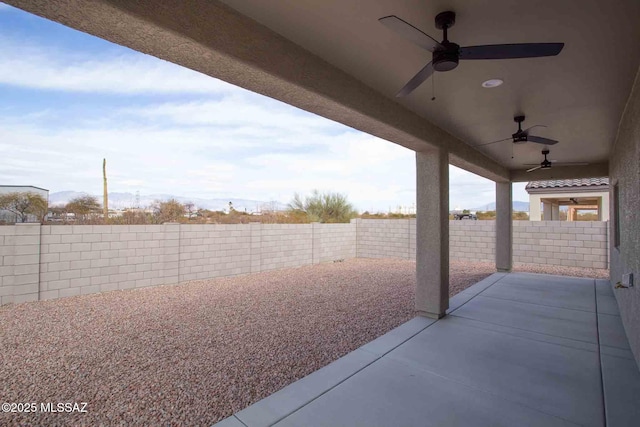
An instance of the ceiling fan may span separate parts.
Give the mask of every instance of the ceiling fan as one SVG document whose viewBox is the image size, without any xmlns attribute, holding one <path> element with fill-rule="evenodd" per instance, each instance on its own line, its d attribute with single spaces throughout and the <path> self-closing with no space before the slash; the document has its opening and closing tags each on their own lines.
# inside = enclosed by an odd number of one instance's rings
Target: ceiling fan
<svg viewBox="0 0 640 427">
<path fill-rule="evenodd" d="M 397 93 L 397 97 L 406 96 L 418 87 L 436 71 L 444 72 L 457 68 L 459 60 L 504 59 L 526 58 L 552 56 L 559 54 L 565 43 L 532 43 L 488 45 L 461 47 L 457 44 L 449 41 L 447 32 L 455 23 L 455 13 L 451 11 L 446 11 L 438 14 L 435 18 L 435 24 L 436 28 L 443 30 L 443 40 L 439 42 L 412 25 L 394 15 L 383 17 L 378 20 L 388 28 L 421 47 L 433 53 L 432 60 L 425 66 Z"/>
<path fill-rule="evenodd" d="M 525 172 L 531 172 L 540 169 L 550 169 L 552 166 L 552 164 L 558 166 L 584 166 L 590 164 L 583 162 L 577 162 L 559 163 L 555 160 L 548 160 L 547 155 L 551 152 L 546 148 L 541 151 L 544 156 L 544 160 L 539 164 L 525 164 L 525 166 L 536 166 L 529 169 Z"/>
<path fill-rule="evenodd" d="M 511 137 L 487 143 L 476 145 L 481 146 L 488 145 L 509 140 L 512 140 L 514 144 L 522 144 L 526 142 L 531 142 L 548 145 L 553 145 L 558 143 L 558 141 L 542 137 L 531 135 L 529 133 L 530 130 L 536 127 L 547 127 L 543 125 L 535 125 L 523 130 L 521 127 L 522 122 L 526 119 L 524 115 L 514 116 L 514 120 L 518 125 L 518 129 Z"/>
</svg>

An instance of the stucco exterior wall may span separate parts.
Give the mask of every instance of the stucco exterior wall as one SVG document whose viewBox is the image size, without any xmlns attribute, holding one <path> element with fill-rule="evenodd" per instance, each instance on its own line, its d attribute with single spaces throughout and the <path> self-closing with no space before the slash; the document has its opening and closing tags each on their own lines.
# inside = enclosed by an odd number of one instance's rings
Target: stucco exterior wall
<svg viewBox="0 0 640 427">
<path fill-rule="evenodd" d="M 614 284 L 622 279 L 622 274 L 633 273 L 635 286 L 628 289 L 614 289 L 622 320 L 629 342 L 637 363 L 640 365 L 640 73 L 639 71 L 619 127 L 618 133 L 610 159 L 610 184 L 612 189 L 617 184 L 619 191 L 619 200 L 611 199 L 611 216 L 613 220 L 611 224 L 611 235 L 614 236 L 616 212 L 618 208 L 620 238 L 620 244 L 618 248 L 611 244 L 611 283 Z"/>
</svg>

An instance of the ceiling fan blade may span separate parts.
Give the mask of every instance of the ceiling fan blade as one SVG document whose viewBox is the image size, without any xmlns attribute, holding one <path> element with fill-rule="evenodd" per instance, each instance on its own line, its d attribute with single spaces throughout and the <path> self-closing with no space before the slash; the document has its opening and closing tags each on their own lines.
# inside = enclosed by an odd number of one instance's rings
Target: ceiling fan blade
<svg viewBox="0 0 640 427">
<path fill-rule="evenodd" d="M 542 144 L 549 145 L 553 145 L 558 143 L 558 141 L 546 138 L 536 136 L 528 135 L 527 137 L 527 141 Z"/>
<path fill-rule="evenodd" d="M 476 145 L 473 146 L 476 147 L 484 146 L 492 144 L 506 141 L 511 140 L 512 140 L 512 137 L 508 137 L 510 138 L 507 138 L 490 142 L 480 144 Z"/>
<path fill-rule="evenodd" d="M 541 169 L 541 167 L 543 166 L 539 165 L 538 166 L 531 168 L 525 171 L 527 172 L 531 172 L 536 170 Z"/>
<path fill-rule="evenodd" d="M 557 163 L 557 162 L 552 160 L 551 162 L 553 162 L 554 166 L 585 166 L 590 164 L 586 162 L 563 162 Z"/>
<path fill-rule="evenodd" d="M 527 58 L 553 56 L 559 54 L 565 43 L 524 43 L 522 44 L 483 45 L 479 46 L 464 47 L 460 48 L 460 53 L 459 58 L 466 60 L 489 59 L 504 59 Z"/>
<path fill-rule="evenodd" d="M 545 125 L 536 125 L 532 126 L 523 130 L 522 132 L 528 135 L 529 131 L 534 128 L 539 127 L 548 127 Z"/>
<path fill-rule="evenodd" d="M 418 87 L 433 74 L 434 70 L 431 62 L 430 62 L 422 69 L 396 94 L 396 97 L 404 97 L 410 93 Z"/>
<path fill-rule="evenodd" d="M 394 15 L 381 18 L 378 21 L 388 28 L 417 45 L 431 52 L 432 52 L 437 48 L 443 48 L 439 42 L 412 25 Z"/>
</svg>

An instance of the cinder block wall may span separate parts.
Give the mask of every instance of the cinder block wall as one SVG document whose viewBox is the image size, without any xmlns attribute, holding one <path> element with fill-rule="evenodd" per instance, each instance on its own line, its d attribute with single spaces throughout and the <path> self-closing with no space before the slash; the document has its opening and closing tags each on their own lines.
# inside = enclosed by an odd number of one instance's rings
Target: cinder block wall
<svg viewBox="0 0 640 427">
<path fill-rule="evenodd" d="M 356 219 L 351 222 L 357 224 L 357 257 L 366 258 L 398 258 L 415 260 L 416 254 L 416 219 L 385 220 L 369 219 Z M 450 259 L 457 260 L 482 261 L 495 261 L 495 223 L 491 221 L 450 221 Z"/>
<path fill-rule="evenodd" d="M 489 221 L 455 220 L 449 222 L 450 228 L 450 260 L 481 262 L 495 262 L 495 221 Z"/>
<path fill-rule="evenodd" d="M 575 267 L 598 268 L 608 268 L 608 231 L 607 222 L 584 221 L 574 222 L 544 221 L 514 221 L 514 262 L 533 264 L 545 264 Z"/>
<path fill-rule="evenodd" d="M 352 258 L 398 258 L 415 260 L 416 246 L 416 220 L 391 220 L 357 219 L 348 224 L 318 224 L 181 225 L 177 224 L 116 226 L 41 226 L 37 224 L 23 224 L 0 227 L 0 304 L 26 302 L 107 291 L 178 283 L 191 280 L 246 274 Z M 514 221 L 514 261 L 522 263 L 601 268 L 608 268 L 607 222 L 540 222 Z M 452 260 L 485 261 L 492 262 L 495 258 L 495 221 L 450 221 L 450 256 Z"/>
<path fill-rule="evenodd" d="M 6 226 L 0 227 L 0 304 L 17 303 L 39 300 L 39 289 L 40 235 L 40 224 L 19 224 L 14 226 Z"/>
<path fill-rule="evenodd" d="M 251 245 L 253 228 L 248 225 L 173 225 L 179 230 L 179 243 L 178 247 L 179 259 L 179 277 L 176 282 L 195 280 L 251 273 L 251 265 L 252 249 Z"/>
<path fill-rule="evenodd" d="M 41 226 L 40 299 L 49 299 L 121 289 L 127 289 L 175 283 L 179 282 L 178 270 L 180 233 L 178 225 L 167 224 L 163 225 L 102 226 Z"/>
<path fill-rule="evenodd" d="M 353 258 L 357 257 L 356 245 L 357 243 L 357 236 L 355 223 L 347 224 L 313 224 L 315 228 L 313 233 L 314 239 L 313 243 L 314 257 L 314 263 L 322 263 Z"/>
<path fill-rule="evenodd" d="M 313 228 L 314 224 L 266 224 L 261 226 L 261 271 L 295 267 L 312 264 L 313 260 Z"/>
<path fill-rule="evenodd" d="M 179 224 L 114 226 L 41 226 L 37 224 L 22 224 L 0 227 L 0 304 L 34 301 L 115 290 L 181 283 L 185 281 L 246 274 L 356 257 L 356 224 L 264 224 L 254 223 L 246 225 L 183 225 Z"/>
<path fill-rule="evenodd" d="M 415 244 L 413 250 L 413 257 L 411 247 L 411 234 L 413 230 L 413 238 L 415 241 L 415 229 L 410 226 L 411 221 L 415 224 L 415 220 L 403 219 L 381 219 L 354 219 L 351 224 L 356 224 L 357 236 L 357 257 L 366 258 L 392 258 L 415 259 Z"/>
<path fill-rule="evenodd" d="M 594 268 L 608 268 L 608 251 L 607 222 L 513 221 L 513 238 L 514 262 L 519 263 L 553 265 Z M 392 258 L 415 259 L 415 219 L 405 220 L 360 220 L 355 220 L 357 227 L 357 257 L 368 258 Z M 450 260 L 495 262 L 495 221 L 464 221 L 450 221 Z"/>
</svg>

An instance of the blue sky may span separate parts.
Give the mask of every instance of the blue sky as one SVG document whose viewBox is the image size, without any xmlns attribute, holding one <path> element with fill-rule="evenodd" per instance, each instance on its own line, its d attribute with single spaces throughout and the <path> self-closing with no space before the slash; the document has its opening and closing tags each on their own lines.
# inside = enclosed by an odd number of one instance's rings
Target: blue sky
<svg viewBox="0 0 640 427">
<path fill-rule="evenodd" d="M 313 189 L 345 193 L 359 210 L 385 211 L 398 206 L 412 206 L 415 202 L 415 155 L 410 150 L 224 82 L 65 27 L 0 3 L 0 177 L 0 184 L 40 186 L 53 192 L 71 190 L 102 194 L 102 158 L 107 158 L 110 191 L 208 198 L 236 198 L 288 202 L 295 192 L 307 194 Z M 480 207 L 494 200 L 494 183 L 451 166 L 450 171 L 450 207 Z M 529 200 L 522 184 L 514 185 L 514 200 Z"/>
</svg>

